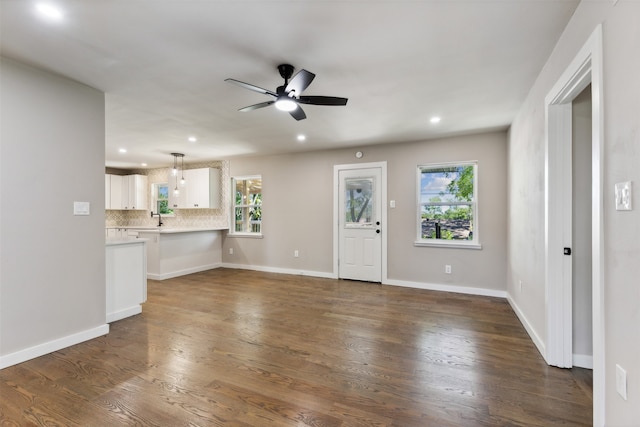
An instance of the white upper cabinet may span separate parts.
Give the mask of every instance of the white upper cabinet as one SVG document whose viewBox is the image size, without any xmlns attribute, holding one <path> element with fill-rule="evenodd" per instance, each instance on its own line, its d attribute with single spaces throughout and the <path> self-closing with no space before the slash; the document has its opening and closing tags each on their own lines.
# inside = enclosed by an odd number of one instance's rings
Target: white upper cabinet
<svg viewBox="0 0 640 427">
<path fill-rule="evenodd" d="M 122 209 L 129 210 L 146 210 L 148 207 L 148 198 L 147 196 L 148 192 L 147 188 L 148 184 L 148 180 L 147 176 L 141 175 L 127 175 L 122 177 Z"/>
<path fill-rule="evenodd" d="M 186 188 L 187 186 L 186 197 L 186 207 L 191 208 L 220 208 L 220 170 L 213 168 L 202 168 L 198 169 L 185 170 Z"/>
<path fill-rule="evenodd" d="M 109 175 L 110 179 L 110 209 L 117 210 L 123 209 L 122 188 L 123 177 L 119 175 Z"/>
<path fill-rule="evenodd" d="M 170 173 L 169 177 L 169 207 L 173 209 L 178 208 L 200 209 L 207 208 L 220 208 L 220 170 L 215 168 L 200 168 L 179 171 L 179 174 L 183 174 L 186 182 L 184 186 L 180 184 L 181 175 L 178 179 L 179 194 L 175 196 L 174 191 L 176 184 L 175 178 Z"/>
<path fill-rule="evenodd" d="M 105 201 L 106 209 L 119 210 L 144 210 L 148 209 L 148 180 L 147 176 L 141 175 L 126 175 L 124 176 L 107 174 L 105 178 Z"/>
</svg>

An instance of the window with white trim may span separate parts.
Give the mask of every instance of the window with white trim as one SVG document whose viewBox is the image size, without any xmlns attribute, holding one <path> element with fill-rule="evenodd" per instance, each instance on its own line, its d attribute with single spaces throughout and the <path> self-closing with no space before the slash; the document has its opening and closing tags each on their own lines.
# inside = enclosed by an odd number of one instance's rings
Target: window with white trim
<svg viewBox="0 0 640 427">
<path fill-rule="evenodd" d="M 417 235 L 416 246 L 442 246 L 480 248 L 478 236 L 477 181 L 477 162 L 443 163 L 442 164 L 420 165 L 417 169 L 418 208 L 417 217 Z"/>
<path fill-rule="evenodd" d="M 163 216 L 175 216 L 174 212 L 169 206 L 168 202 L 169 192 L 169 188 L 167 183 L 152 183 L 152 198 L 151 211 L 155 214 L 159 213 Z"/>
<path fill-rule="evenodd" d="M 234 224 L 232 234 L 261 235 L 262 231 L 261 223 L 262 219 L 262 179 L 260 175 L 254 176 L 236 177 L 232 178 L 232 192 L 233 196 L 232 211 L 232 223 Z"/>
</svg>

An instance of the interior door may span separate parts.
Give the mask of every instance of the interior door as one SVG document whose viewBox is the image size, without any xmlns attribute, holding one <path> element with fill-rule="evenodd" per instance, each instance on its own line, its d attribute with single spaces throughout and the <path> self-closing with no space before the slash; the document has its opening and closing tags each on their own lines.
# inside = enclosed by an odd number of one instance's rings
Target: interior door
<svg viewBox="0 0 640 427">
<path fill-rule="evenodd" d="M 339 249 L 338 274 L 340 278 L 375 282 L 382 282 L 382 225 L 381 220 L 382 202 L 380 195 L 382 169 L 375 168 L 339 170 L 338 205 L 338 231 Z"/>
</svg>

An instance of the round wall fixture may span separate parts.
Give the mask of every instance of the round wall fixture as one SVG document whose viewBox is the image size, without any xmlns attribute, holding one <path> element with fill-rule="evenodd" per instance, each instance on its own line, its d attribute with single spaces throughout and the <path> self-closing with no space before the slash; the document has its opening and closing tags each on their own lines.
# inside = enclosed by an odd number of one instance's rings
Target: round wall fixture
<svg viewBox="0 0 640 427">
<path fill-rule="evenodd" d="M 363 157 L 363 153 L 362 151 L 358 151 L 355 153 L 355 157 L 359 159 Z"/>
</svg>

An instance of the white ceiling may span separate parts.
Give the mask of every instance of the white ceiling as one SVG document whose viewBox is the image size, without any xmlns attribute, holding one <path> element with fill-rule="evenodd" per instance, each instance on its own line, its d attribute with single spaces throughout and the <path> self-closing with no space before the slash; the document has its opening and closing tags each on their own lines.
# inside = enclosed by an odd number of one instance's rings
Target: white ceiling
<svg viewBox="0 0 640 427">
<path fill-rule="evenodd" d="M 106 164 L 113 167 L 138 168 L 142 161 L 155 168 L 171 163 L 170 152 L 185 152 L 185 163 L 245 155 L 267 154 L 418 140 L 493 129 L 505 129 L 509 125 L 580 0 L 251 0 L 50 0 L 65 13 L 61 22 L 46 22 L 34 11 L 36 0 L 1 0 L 1 54 L 71 78 L 106 92 Z M 272 99 L 223 81 L 229 77 L 272 90 L 283 83 L 275 66 L 287 62 L 315 73 L 316 77 L 304 94 L 348 97 L 350 102 L 345 107 L 303 106 L 308 118 L 299 122 L 272 106 L 241 114 L 238 108 Z M 435 115 L 443 118 L 436 126 L 428 120 Z M 308 137 L 303 144 L 295 139 L 300 132 Z M 186 140 L 190 135 L 198 138 L 196 143 Z M 129 150 L 125 155 L 118 152 L 119 147 Z"/>
</svg>

